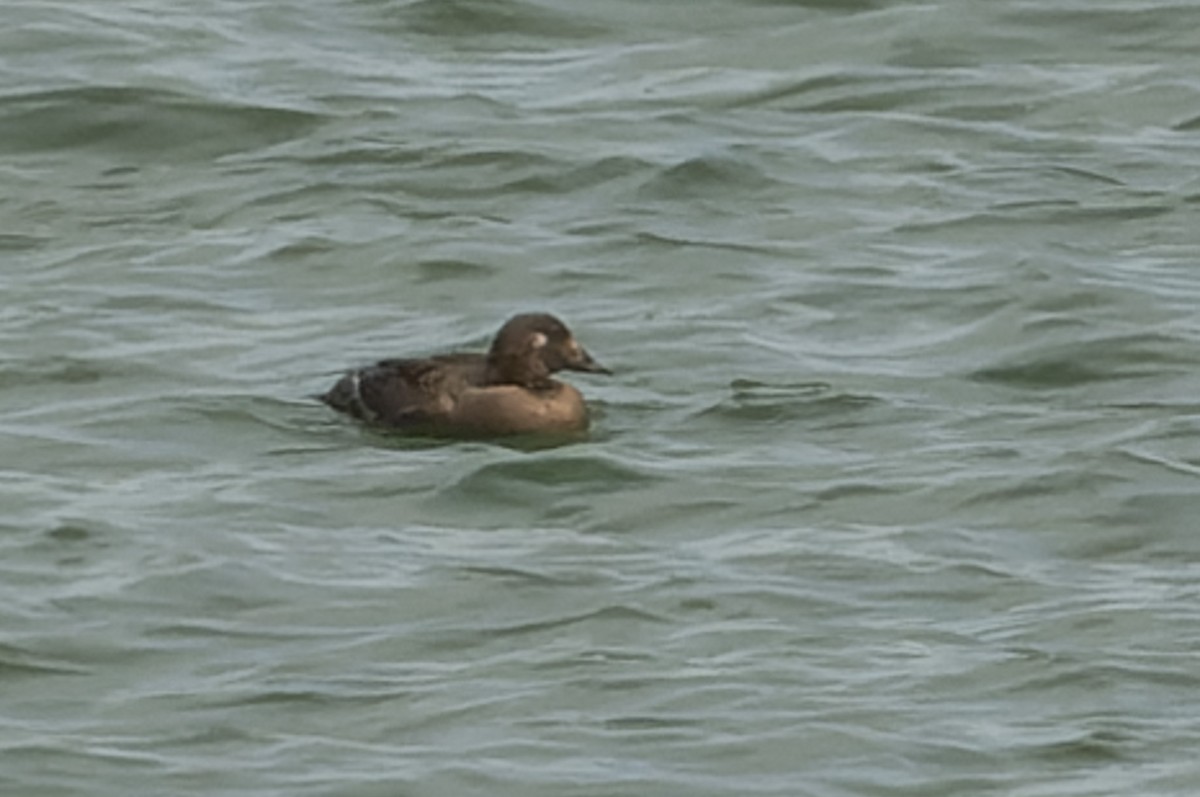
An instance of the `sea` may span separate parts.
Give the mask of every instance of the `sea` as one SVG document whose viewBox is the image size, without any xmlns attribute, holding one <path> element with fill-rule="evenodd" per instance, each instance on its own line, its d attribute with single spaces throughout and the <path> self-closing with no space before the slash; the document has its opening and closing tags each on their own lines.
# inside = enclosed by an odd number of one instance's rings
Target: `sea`
<svg viewBox="0 0 1200 797">
<path fill-rule="evenodd" d="M 1200 4 L 1187 0 L 199 0 L 8 0 L 0 33 L 0 788 L 4 797 L 1130 797 L 1200 794 Z M 612 375 L 567 374 L 591 405 L 591 433 L 574 439 L 436 440 L 365 428 L 313 399 L 346 370 L 381 358 L 483 350 L 506 317 L 532 311 L 557 314 Z"/>
</svg>

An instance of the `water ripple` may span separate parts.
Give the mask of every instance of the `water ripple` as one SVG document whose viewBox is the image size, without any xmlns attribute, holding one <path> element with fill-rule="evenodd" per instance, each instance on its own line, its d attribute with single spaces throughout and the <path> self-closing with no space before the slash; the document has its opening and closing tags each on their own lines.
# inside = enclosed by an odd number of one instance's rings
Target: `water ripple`
<svg viewBox="0 0 1200 797">
<path fill-rule="evenodd" d="M 115 86 L 96 86 L 0 96 L 0 140 L 5 147 L 23 151 L 99 148 L 130 156 L 174 153 L 178 156 L 205 157 L 268 146 L 310 132 L 321 119 L 315 113 L 295 109 L 214 104 L 209 98 L 194 97 L 174 92 Z"/>
</svg>

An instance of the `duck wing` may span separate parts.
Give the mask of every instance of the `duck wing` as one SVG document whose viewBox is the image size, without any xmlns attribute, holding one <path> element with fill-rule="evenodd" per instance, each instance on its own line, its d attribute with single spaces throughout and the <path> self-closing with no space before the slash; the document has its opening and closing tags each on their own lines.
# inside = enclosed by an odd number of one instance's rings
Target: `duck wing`
<svg viewBox="0 0 1200 797">
<path fill-rule="evenodd" d="M 481 354 L 457 354 L 420 359 L 390 359 L 347 373 L 321 399 L 333 408 L 363 420 L 388 426 L 411 427 L 435 423 L 451 411 L 463 391 L 484 381 L 486 362 Z"/>
</svg>

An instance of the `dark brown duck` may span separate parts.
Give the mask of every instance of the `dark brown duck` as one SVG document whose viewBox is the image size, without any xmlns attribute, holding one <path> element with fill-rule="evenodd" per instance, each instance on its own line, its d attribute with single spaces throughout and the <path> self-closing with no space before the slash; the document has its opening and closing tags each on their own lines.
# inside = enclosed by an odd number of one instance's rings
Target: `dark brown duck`
<svg viewBox="0 0 1200 797">
<path fill-rule="evenodd" d="M 480 437 L 535 433 L 566 433 L 586 430 L 589 416 L 582 396 L 576 388 L 551 377 L 561 369 L 610 374 L 608 370 L 595 361 L 560 320 L 549 314 L 533 313 L 514 316 L 499 330 L 486 354 L 451 354 L 419 359 L 390 359 L 346 373 L 321 399 L 330 407 L 370 423 L 413 432 L 455 436 Z"/>
</svg>

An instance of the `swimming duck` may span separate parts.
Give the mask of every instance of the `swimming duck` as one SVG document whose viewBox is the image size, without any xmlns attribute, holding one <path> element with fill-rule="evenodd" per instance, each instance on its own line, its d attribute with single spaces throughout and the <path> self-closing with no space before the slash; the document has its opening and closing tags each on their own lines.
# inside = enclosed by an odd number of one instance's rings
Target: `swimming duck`
<svg viewBox="0 0 1200 797">
<path fill-rule="evenodd" d="M 560 320 L 544 312 L 515 315 L 502 326 L 486 354 L 457 353 L 418 359 L 389 359 L 347 373 L 320 399 L 336 410 L 377 425 L 414 432 L 465 437 L 484 437 L 543 432 L 558 433 L 584 431 L 588 425 L 588 412 L 581 393 L 572 386 L 550 376 L 563 369 L 594 373 L 612 374 L 592 358 Z"/>
</svg>

